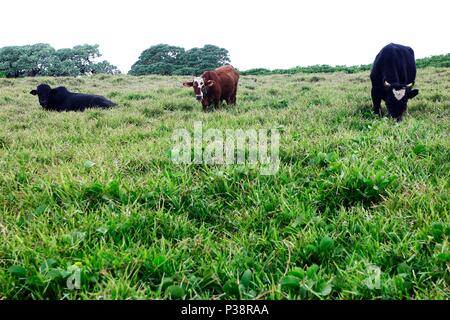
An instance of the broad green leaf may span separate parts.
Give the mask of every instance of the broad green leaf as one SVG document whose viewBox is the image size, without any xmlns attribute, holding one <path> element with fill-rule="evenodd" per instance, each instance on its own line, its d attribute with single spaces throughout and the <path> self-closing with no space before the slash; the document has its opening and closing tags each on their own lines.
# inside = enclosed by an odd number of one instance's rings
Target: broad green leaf
<svg viewBox="0 0 450 320">
<path fill-rule="evenodd" d="M 319 269 L 319 266 L 315 264 L 314 264 L 309 267 L 308 268 L 306 272 L 308 278 L 312 278 L 311 279 L 315 277 Z"/>
<path fill-rule="evenodd" d="M 8 271 L 12 274 L 18 276 L 25 276 L 27 272 L 27 269 L 21 266 L 15 265 L 14 265 L 10 267 L 9 266 Z"/>
<path fill-rule="evenodd" d="M 64 277 L 63 276 L 62 272 L 60 270 L 53 268 L 51 268 L 45 275 L 45 279 L 52 280 L 60 278 Z"/>
<path fill-rule="evenodd" d="M 280 284 L 283 289 L 296 289 L 300 287 L 300 279 L 297 277 L 290 275 L 286 275 L 288 276 L 285 276 L 281 279 Z"/>
<path fill-rule="evenodd" d="M 322 285 L 321 286 L 319 293 L 320 295 L 325 296 L 329 295 L 330 294 L 332 290 L 332 286 L 331 283 L 327 282 Z"/>
<path fill-rule="evenodd" d="M 168 296 L 171 297 L 173 299 L 182 299 L 185 294 L 185 292 L 183 288 L 179 286 L 176 285 L 172 285 L 168 287 L 167 288 L 165 292 L 167 297 Z"/>
<path fill-rule="evenodd" d="M 249 287 L 252 275 L 252 273 L 250 269 L 247 269 L 243 274 L 241 278 L 240 283 L 241 284 L 247 289 Z"/>
<path fill-rule="evenodd" d="M 322 238 L 319 245 L 319 249 L 321 253 L 324 253 L 329 251 L 333 248 L 334 244 L 334 240 L 332 238 L 328 237 L 323 237 L 325 238 Z"/>
<path fill-rule="evenodd" d="M 287 274 L 298 278 L 301 280 L 304 279 L 305 275 L 305 271 L 303 269 L 299 268 L 294 268 L 294 269 L 288 272 Z"/>
</svg>

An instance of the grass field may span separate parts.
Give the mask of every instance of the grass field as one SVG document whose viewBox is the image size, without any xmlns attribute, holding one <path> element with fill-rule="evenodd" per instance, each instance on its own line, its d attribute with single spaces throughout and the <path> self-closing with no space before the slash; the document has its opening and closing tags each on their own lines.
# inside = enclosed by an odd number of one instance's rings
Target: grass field
<svg viewBox="0 0 450 320">
<path fill-rule="evenodd" d="M 98 76 L 87 78 L 48 78 L 0 79 L 0 299 L 237 299 L 450 299 L 449 204 L 450 162 L 450 68 L 428 68 L 418 70 L 416 85 L 421 94 L 409 102 L 409 113 L 401 123 L 372 115 L 368 73 L 252 76 L 241 77 L 236 106 L 226 107 L 217 112 L 203 113 L 192 92 L 181 84 L 187 77 L 162 77 Z M 231 129 L 277 128 L 281 133 L 280 168 L 274 176 L 261 176 L 257 168 L 246 166 L 175 165 L 171 160 L 172 132 L 177 128 L 193 129 L 193 121 L 202 121 L 204 128 Z M 61 113 L 43 111 L 36 98 L 28 92 L 41 82 L 66 86 L 71 90 L 105 95 L 120 105 L 116 109 Z M 80 288 L 70 289 L 66 281 L 76 274 L 80 275 Z"/>
</svg>

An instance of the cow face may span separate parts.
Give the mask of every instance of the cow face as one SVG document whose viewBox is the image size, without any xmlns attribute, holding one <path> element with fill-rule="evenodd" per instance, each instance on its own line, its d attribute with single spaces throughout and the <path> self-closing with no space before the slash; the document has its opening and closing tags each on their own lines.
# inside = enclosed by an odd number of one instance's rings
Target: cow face
<svg viewBox="0 0 450 320">
<path fill-rule="evenodd" d="M 30 94 L 34 95 L 38 95 L 40 105 L 45 108 L 49 107 L 48 106 L 49 99 L 49 95 L 51 90 L 51 87 L 46 84 L 40 84 L 37 88 L 36 90 L 32 90 L 31 89 Z"/>
<path fill-rule="evenodd" d="M 388 110 L 389 115 L 399 121 L 401 120 L 404 113 L 407 109 L 407 103 L 409 99 L 413 98 L 419 94 L 419 90 L 415 89 L 412 89 L 413 83 L 406 85 L 395 84 L 391 84 L 386 81 L 385 80 L 384 84 L 387 91 L 386 100 L 386 106 Z"/>
<path fill-rule="evenodd" d="M 209 89 L 214 86 L 214 81 L 212 80 L 206 80 L 202 77 L 195 77 L 193 81 L 191 82 L 185 82 L 184 81 L 183 86 L 189 87 L 193 87 L 195 92 L 196 98 L 198 101 L 202 101 L 206 99 L 208 95 Z"/>
</svg>

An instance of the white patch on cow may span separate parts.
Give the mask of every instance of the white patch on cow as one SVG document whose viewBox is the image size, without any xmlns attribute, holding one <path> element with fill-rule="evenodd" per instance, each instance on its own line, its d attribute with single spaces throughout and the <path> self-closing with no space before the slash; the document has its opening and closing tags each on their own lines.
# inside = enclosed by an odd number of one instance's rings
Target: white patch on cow
<svg viewBox="0 0 450 320">
<path fill-rule="evenodd" d="M 199 87 L 205 86 L 204 85 L 204 79 L 201 77 L 195 77 L 194 80 L 195 83 L 196 81 Z"/>
<path fill-rule="evenodd" d="M 194 79 L 194 83 L 197 83 L 197 85 L 200 91 L 200 95 L 197 95 L 197 97 L 201 97 L 202 100 L 203 98 L 203 93 L 202 88 L 204 87 L 205 83 L 204 79 L 201 77 L 195 77 Z"/>
<path fill-rule="evenodd" d="M 406 92 L 406 90 L 405 89 L 397 90 L 393 89 L 393 93 L 396 99 L 399 101 L 405 96 Z"/>
</svg>

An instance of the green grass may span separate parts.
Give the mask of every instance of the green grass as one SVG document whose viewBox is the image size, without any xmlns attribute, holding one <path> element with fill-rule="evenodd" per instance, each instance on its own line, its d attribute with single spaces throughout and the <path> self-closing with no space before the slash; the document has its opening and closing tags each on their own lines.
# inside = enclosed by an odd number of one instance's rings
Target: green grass
<svg viewBox="0 0 450 320">
<path fill-rule="evenodd" d="M 419 69 L 416 85 L 421 91 L 409 104 L 409 115 L 400 123 L 372 115 L 368 73 L 343 74 L 246 76 L 241 78 L 237 105 L 215 112 L 203 113 L 191 90 L 181 87 L 186 77 L 160 77 L 100 76 L 89 78 L 46 78 L 0 79 L 0 299 L 166 299 L 449 299 L 450 238 L 449 197 L 450 166 L 449 141 L 450 69 Z M 255 168 L 239 166 L 174 165 L 170 159 L 172 131 L 179 127 L 192 131 L 194 121 L 202 121 L 204 128 L 280 129 L 281 133 L 280 168 L 275 176 L 261 176 Z M 64 113 L 44 112 L 29 91 L 41 82 L 66 86 L 70 89 L 105 95 L 120 105 L 114 109 Z M 70 290 L 65 284 L 75 267 L 81 269 L 81 290 Z"/>
</svg>

